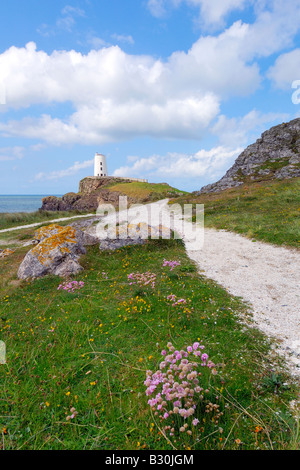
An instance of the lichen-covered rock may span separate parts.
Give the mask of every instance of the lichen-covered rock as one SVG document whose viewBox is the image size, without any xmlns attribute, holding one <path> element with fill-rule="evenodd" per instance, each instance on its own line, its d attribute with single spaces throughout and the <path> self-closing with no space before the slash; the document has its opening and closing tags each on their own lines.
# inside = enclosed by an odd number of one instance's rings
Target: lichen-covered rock
<svg viewBox="0 0 300 470">
<path fill-rule="evenodd" d="M 74 228 L 69 226 L 63 227 L 55 224 L 51 224 L 36 231 L 35 238 L 38 243 L 35 247 L 28 252 L 20 266 L 18 272 L 18 278 L 23 279 L 34 278 L 43 276 L 47 274 L 51 274 L 63 276 L 68 275 L 75 274 L 82 270 L 78 260 L 80 256 L 86 252 L 84 245 L 84 235 Z"/>
<path fill-rule="evenodd" d="M 10 255 L 14 253 L 14 251 L 8 248 L 7 248 L 3 250 L 0 250 L 0 258 L 5 258 Z"/>
<path fill-rule="evenodd" d="M 300 177 L 300 117 L 289 122 L 275 126 L 262 134 L 260 138 L 253 144 L 247 147 L 238 157 L 233 165 L 218 182 L 204 186 L 200 191 L 195 191 L 195 194 L 214 192 L 218 192 L 232 187 L 236 187 L 241 185 L 248 181 L 258 181 L 266 179 L 279 179 Z"/>
</svg>

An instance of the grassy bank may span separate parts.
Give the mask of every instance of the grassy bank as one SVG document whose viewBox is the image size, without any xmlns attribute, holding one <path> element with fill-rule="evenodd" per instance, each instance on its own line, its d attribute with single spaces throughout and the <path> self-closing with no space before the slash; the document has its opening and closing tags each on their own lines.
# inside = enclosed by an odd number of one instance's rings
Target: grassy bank
<svg viewBox="0 0 300 470">
<path fill-rule="evenodd" d="M 98 247 L 90 247 L 81 262 L 85 269 L 76 279 L 85 285 L 72 293 L 57 288 L 62 281 L 54 276 L 15 286 L 16 269 L 25 250 L 13 254 L 11 260 L 1 261 L 2 276 L 6 272 L 6 281 L 0 287 L 0 340 L 5 341 L 7 363 L 0 365 L 0 425 L 2 449 L 126 449 L 130 450 L 153 449 L 289 449 L 300 448 L 297 422 L 288 404 L 300 393 L 284 371 L 277 368 L 278 359 L 261 333 L 246 325 L 245 306 L 215 284 L 199 276 L 179 241 L 152 241 L 144 246 L 129 247 L 113 252 L 99 252 Z M 164 358 L 160 352 L 167 349 L 168 341 L 179 351 L 195 343 L 202 344 L 214 367 L 199 366 L 201 392 L 194 395 L 196 409 L 193 415 L 185 420 L 175 413 L 163 420 L 149 407 L 145 382 L 147 370 L 155 372 Z M 155 274 L 155 284 L 146 286 L 132 283 L 136 272 Z M 164 264 L 164 259 L 180 262 L 173 270 Z M 200 359 L 189 353 L 188 361 Z"/>
<path fill-rule="evenodd" d="M 77 211 L 36 211 L 27 213 L 26 212 L 14 213 L 0 213 L 0 230 L 19 226 L 32 224 L 40 222 L 42 223 L 46 223 L 52 220 L 60 218 L 69 217 L 85 214 Z"/>
<path fill-rule="evenodd" d="M 175 202 L 204 204 L 205 210 L 205 226 L 237 232 L 250 238 L 278 245 L 285 245 L 299 249 L 300 237 L 300 178 L 295 178 L 283 181 L 267 181 L 248 184 L 217 193 L 209 193 L 198 196 L 189 195 L 173 201 Z"/>
</svg>

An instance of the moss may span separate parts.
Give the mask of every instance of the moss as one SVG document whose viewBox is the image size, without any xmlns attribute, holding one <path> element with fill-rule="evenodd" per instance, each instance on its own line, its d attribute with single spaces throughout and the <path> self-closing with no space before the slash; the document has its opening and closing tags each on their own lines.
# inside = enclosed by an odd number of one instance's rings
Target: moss
<svg viewBox="0 0 300 470">
<path fill-rule="evenodd" d="M 269 160 L 256 169 L 256 171 L 268 169 L 272 171 L 275 171 L 284 167 L 288 165 L 289 163 L 289 158 L 281 158 L 283 159 L 278 159 L 274 161 Z"/>
</svg>

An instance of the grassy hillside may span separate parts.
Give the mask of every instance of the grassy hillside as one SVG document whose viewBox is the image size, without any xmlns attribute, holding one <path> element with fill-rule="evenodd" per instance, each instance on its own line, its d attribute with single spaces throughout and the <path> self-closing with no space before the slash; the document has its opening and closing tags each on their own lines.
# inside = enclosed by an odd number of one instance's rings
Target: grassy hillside
<svg viewBox="0 0 300 470">
<path fill-rule="evenodd" d="M 100 252 L 98 247 L 90 247 L 81 262 L 86 270 L 75 279 L 84 283 L 82 288 L 73 292 L 58 289 L 61 280 L 56 277 L 48 277 L 32 282 L 16 282 L 16 270 L 27 249 L 22 248 L 0 262 L 0 340 L 5 341 L 7 363 L 0 365 L 0 428 L 1 432 L 0 449 L 104 449 L 151 450 L 288 449 L 299 449 L 299 430 L 289 402 L 296 399 L 299 392 L 284 370 L 279 368 L 279 361 L 262 334 L 252 328 L 242 303 L 212 282 L 198 275 L 194 266 L 188 258 L 180 241 L 150 241 L 146 246 L 129 247 L 113 252 Z M 148 370 L 157 371 L 163 358 L 161 351 L 166 349 L 170 341 L 178 351 L 199 342 L 214 365 L 210 368 L 199 366 L 202 376 L 198 376 L 202 390 L 190 400 L 197 405 L 195 413 L 185 420 L 176 413 L 163 419 L 149 407 L 145 382 Z M 155 275 L 155 286 L 134 284 L 131 279 L 137 272 Z M 181 263 L 172 270 L 164 264 L 165 259 Z M 187 361 L 197 360 L 190 352 Z M 189 378 L 190 389 L 196 386 Z"/>
<path fill-rule="evenodd" d="M 178 190 L 178 189 L 172 187 L 166 183 L 154 183 L 132 182 L 124 183 L 115 184 L 108 187 L 112 191 L 117 191 L 125 195 L 134 199 L 139 203 L 144 202 L 153 202 L 157 200 L 176 197 L 188 194 L 187 192 Z"/>
<path fill-rule="evenodd" d="M 299 248 L 300 238 L 300 178 L 296 178 L 280 181 L 272 181 L 244 184 L 243 186 L 216 193 L 208 193 L 197 196 L 189 195 L 175 200 L 176 203 L 200 203 L 205 205 L 205 226 L 228 230 L 239 233 L 256 240 L 260 240 L 275 244 Z"/>
</svg>

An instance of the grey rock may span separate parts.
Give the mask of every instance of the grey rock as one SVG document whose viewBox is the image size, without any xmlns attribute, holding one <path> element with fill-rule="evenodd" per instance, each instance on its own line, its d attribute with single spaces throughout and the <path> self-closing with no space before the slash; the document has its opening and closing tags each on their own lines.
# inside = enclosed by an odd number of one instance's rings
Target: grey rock
<svg viewBox="0 0 300 470">
<path fill-rule="evenodd" d="M 125 239 L 107 239 L 100 241 L 99 247 L 101 251 L 102 250 L 107 251 L 105 250 L 113 251 L 121 248 L 125 246 L 134 245 L 140 245 L 144 244 L 146 240 L 140 238 L 130 239 L 132 238 L 127 238 Z"/>
<path fill-rule="evenodd" d="M 18 279 L 38 278 L 50 274 L 65 277 L 70 276 L 83 270 L 79 263 L 80 256 L 86 253 L 85 245 L 97 243 L 94 238 L 86 234 L 80 230 L 76 230 L 70 226 L 64 227 L 50 225 L 49 227 L 43 228 L 43 231 L 37 231 L 36 239 L 40 240 L 35 247 L 28 252 L 22 262 L 18 270 Z"/>
<path fill-rule="evenodd" d="M 300 117 L 289 122 L 275 126 L 264 132 L 258 140 L 253 144 L 247 147 L 238 157 L 233 165 L 219 181 L 202 187 L 200 191 L 195 191 L 194 194 L 217 192 L 244 184 L 247 180 L 254 181 L 260 181 L 264 179 L 279 179 L 300 177 Z"/>
</svg>

